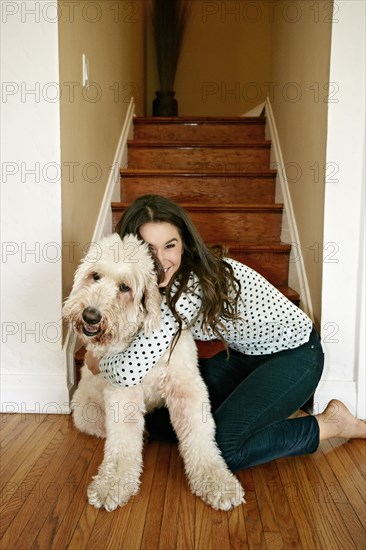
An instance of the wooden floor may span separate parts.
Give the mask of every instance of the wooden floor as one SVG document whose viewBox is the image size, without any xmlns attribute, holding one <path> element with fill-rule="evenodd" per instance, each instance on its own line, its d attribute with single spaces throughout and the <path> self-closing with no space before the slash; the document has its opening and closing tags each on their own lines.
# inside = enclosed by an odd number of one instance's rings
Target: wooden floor
<svg viewBox="0 0 366 550">
<path fill-rule="evenodd" d="M 1 501 L 0 548 L 4 550 L 17 549 L 121 549 L 240 550 L 248 548 L 274 550 L 281 549 L 362 550 L 366 548 L 365 479 L 365 442 L 360 440 L 324 442 L 315 455 L 280 460 L 242 472 L 239 477 L 246 490 L 246 504 L 228 513 L 215 511 L 190 494 L 175 445 L 152 442 L 145 447 L 145 466 L 140 493 L 124 507 L 110 513 L 87 505 L 86 488 L 102 459 L 103 441 L 77 432 L 69 415 L 14 415 L 0 416 L 2 449 L 1 468 Z"/>
</svg>

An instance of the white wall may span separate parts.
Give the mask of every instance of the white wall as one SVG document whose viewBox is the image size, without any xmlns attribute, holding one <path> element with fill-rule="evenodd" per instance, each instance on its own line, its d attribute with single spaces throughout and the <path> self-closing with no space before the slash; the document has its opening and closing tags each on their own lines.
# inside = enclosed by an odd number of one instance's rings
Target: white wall
<svg viewBox="0 0 366 550">
<path fill-rule="evenodd" d="M 329 103 L 327 149 L 327 163 L 336 163 L 337 172 L 326 185 L 324 231 L 324 243 L 329 245 L 328 254 L 324 254 L 323 267 L 322 310 L 322 334 L 326 357 L 326 369 L 315 400 L 321 408 L 331 396 L 341 398 L 360 418 L 365 418 L 365 335 L 364 330 L 365 306 L 363 289 L 364 277 L 363 250 L 364 246 L 365 148 L 365 3 L 355 0 L 337 1 L 338 12 L 334 15 L 337 20 L 333 23 L 330 80 L 338 86 L 338 102 Z"/>
<path fill-rule="evenodd" d="M 58 61 L 58 28 L 54 10 L 42 13 L 42 2 L 2 2 L 1 34 L 2 102 L 1 142 L 2 148 L 1 226 L 2 236 L 2 293 L 1 316 L 2 340 L 1 363 L 1 398 L 3 411 L 59 412 L 68 410 L 68 395 L 65 368 L 63 364 L 61 341 L 61 194 L 60 163 L 60 121 L 57 88 L 59 80 Z"/>
<path fill-rule="evenodd" d="M 319 329 L 321 317 L 322 265 L 325 176 L 323 168 L 326 162 L 327 122 L 328 109 L 327 96 L 329 76 L 332 26 L 332 3 L 326 0 L 291 2 L 282 0 L 274 3 L 271 57 L 271 77 L 272 87 L 269 94 L 283 156 L 283 162 L 277 168 L 281 176 L 286 177 L 298 233 L 293 244 L 293 251 L 290 260 L 289 285 L 301 294 L 301 307 L 305 307 Z M 298 269 L 298 263 L 304 264 L 306 274 L 306 285 L 304 279 L 298 288 L 293 275 Z"/>
<path fill-rule="evenodd" d="M 1 139 L 2 149 L 2 272 L 3 290 L 2 307 L 1 393 L 2 411 L 69 412 L 69 397 L 74 385 L 73 352 L 74 338 L 66 330 L 66 340 L 62 342 L 61 310 L 63 297 L 62 284 L 68 294 L 78 258 L 73 245 L 83 245 L 106 226 L 109 213 L 106 200 L 113 191 L 115 171 L 109 170 L 114 160 L 120 162 L 126 152 L 126 142 L 135 105 L 130 97 L 133 91 L 139 92 L 136 107 L 140 115 L 143 103 L 143 3 L 126 3 L 126 11 L 117 2 L 101 0 L 94 2 L 47 2 L 14 0 L 0 2 L 1 15 L 2 113 Z M 117 85 L 117 95 L 104 94 L 104 102 L 80 101 L 81 94 L 70 94 L 69 84 L 81 85 L 81 59 L 83 51 L 89 55 L 92 79 L 103 90 L 111 91 L 111 84 Z M 103 178 L 81 194 L 81 180 L 67 181 L 67 161 L 83 167 L 89 160 L 103 167 Z M 60 262 L 63 249 L 64 273 Z M 62 190 L 61 175 L 66 182 Z"/>
</svg>

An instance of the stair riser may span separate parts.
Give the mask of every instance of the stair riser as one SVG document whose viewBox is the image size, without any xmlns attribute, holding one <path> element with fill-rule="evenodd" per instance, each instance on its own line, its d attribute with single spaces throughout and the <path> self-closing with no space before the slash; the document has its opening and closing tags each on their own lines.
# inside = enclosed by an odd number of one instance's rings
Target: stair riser
<svg viewBox="0 0 366 550">
<path fill-rule="evenodd" d="M 261 203 L 270 204 L 274 202 L 275 196 L 275 178 L 260 179 L 262 178 L 228 177 L 220 177 L 178 176 L 170 177 L 163 176 L 155 177 L 141 176 L 121 177 L 121 200 L 128 203 L 132 202 L 138 197 L 144 194 L 159 194 L 179 202 L 206 203 L 210 204 L 227 203 Z"/>
<path fill-rule="evenodd" d="M 259 243 L 277 243 L 280 241 L 281 223 L 282 216 L 281 212 L 217 212 L 208 214 L 203 212 L 189 212 L 190 217 L 197 228 L 204 241 L 214 243 L 220 239 L 220 242 L 229 243 L 258 244 Z"/>
<path fill-rule="evenodd" d="M 167 147 L 151 148 L 129 146 L 128 153 L 128 167 L 131 169 L 162 169 L 193 170 L 201 172 L 213 171 L 218 172 L 254 172 L 267 171 L 269 168 L 270 154 L 270 148 L 250 148 L 246 149 L 242 148 L 177 148 Z"/>
<path fill-rule="evenodd" d="M 231 257 L 247 265 L 261 274 L 275 286 L 286 286 L 288 281 L 288 270 L 289 254 L 285 252 L 283 253 L 275 253 L 272 251 L 257 251 L 253 252 L 243 251 L 229 251 Z"/>
<path fill-rule="evenodd" d="M 226 244 L 235 243 L 247 244 L 270 243 L 280 243 L 281 222 L 282 216 L 281 211 L 255 212 L 204 212 L 196 211 L 192 212 L 188 211 L 191 219 L 196 226 L 203 240 L 210 243 L 216 243 L 218 242 Z M 113 229 L 121 217 L 122 212 L 120 209 L 113 209 Z"/>
<path fill-rule="evenodd" d="M 169 123 L 169 125 L 165 124 L 153 123 L 155 124 L 136 124 L 134 128 L 134 139 L 145 141 L 161 141 L 163 135 L 165 141 L 172 142 L 177 141 L 194 142 L 198 141 L 213 142 L 227 142 L 264 141 L 264 125 L 252 124 L 209 124 L 205 125 L 201 124 L 179 124 Z"/>
</svg>

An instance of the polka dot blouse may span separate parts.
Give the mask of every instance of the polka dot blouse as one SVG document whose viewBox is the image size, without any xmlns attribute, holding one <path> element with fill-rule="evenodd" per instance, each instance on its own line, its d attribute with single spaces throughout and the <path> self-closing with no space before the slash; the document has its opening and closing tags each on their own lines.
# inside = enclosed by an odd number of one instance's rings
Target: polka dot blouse
<svg viewBox="0 0 366 550">
<path fill-rule="evenodd" d="M 253 355 L 272 354 L 283 350 L 296 348 L 308 341 L 312 328 L 311 319 L 259 274 L 252 269 L 232 259 L 225 260 L 233 267 L 234 274 L 241 284 L 241 298 L 238 304 L 239 319 L 235 321 L 221 319 L 226 331 L 223 335 L 230 347 L 244 354 Z M 126 351 L 120 353 L 103 357 L 100 363 L 100 368 L 105 378 L 115 385 L 130 386 L 138 384 L 168 349 L 178 329 L 177 323 L 170 311 L 163 296 L 161 307 L 161 325 L 159 330 L 155 330 L 149 338 L 141 331 Z M 176 309 L 183 321 L 183 328 L 187 328 L 197 316 L 201 307 L 200 289 L 197 277 L 192 274 L 187 292 L 180 297 Z M 202 318 L 198 317 L 190 329 L 195 339 L 202 340 L 216 339 L 211 330 L 204 332 L 202 328 Z"/>
</svg>

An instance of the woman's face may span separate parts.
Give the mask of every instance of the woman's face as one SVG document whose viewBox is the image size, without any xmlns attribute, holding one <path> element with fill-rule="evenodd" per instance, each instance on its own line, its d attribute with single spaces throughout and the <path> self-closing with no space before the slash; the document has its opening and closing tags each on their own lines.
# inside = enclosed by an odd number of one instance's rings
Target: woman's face
<svg viewBox="0 0 366 550">
<path fill-rule="evenodd" d="M 165 277 L 159 286 L 164 288 L 168 284 L 172 277 L 180 267 L 183 253 L 183 244 L 182 239 L 178 230 L 175 226 L 167 222 L 147 222 L 140 227 L 139 231 L 142 238 L 145 242 L 149 244 L 152 251 L 157 257 L 161 263 L 164 269 Z"/>
</svg>

